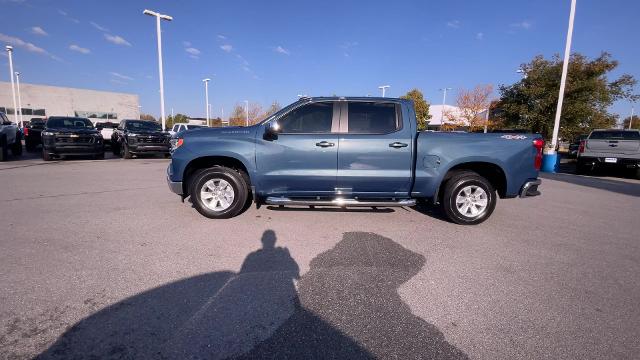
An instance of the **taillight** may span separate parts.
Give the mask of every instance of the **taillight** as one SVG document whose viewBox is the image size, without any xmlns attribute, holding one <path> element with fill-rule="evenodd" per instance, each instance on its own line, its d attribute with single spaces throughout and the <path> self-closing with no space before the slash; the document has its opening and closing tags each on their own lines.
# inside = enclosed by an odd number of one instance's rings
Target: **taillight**
<svg viewBox="0 0 640 360">
<path fill-rule="evenodd" d="M 585 142 L 586 142 L 585 140 L 581 140 L 579 144 L 578 153 L 584 153 L 585 147 Z"/>
<path fill-rule="evenodd" d="M 25 136 L 28 136 L 29 130 L 28 128 L 23 128 L 23 132 Z"/>
<path fill-rule="evenodd" d="M 540 138 L 537 138 L 533 140 L 533 145 L 536 150 L 536 153 L 534 162 L 534 166 L 536 170 L 540 170 L 542 163 L 543 152 L 544 144 L 544 140 Z"/>
</svg>

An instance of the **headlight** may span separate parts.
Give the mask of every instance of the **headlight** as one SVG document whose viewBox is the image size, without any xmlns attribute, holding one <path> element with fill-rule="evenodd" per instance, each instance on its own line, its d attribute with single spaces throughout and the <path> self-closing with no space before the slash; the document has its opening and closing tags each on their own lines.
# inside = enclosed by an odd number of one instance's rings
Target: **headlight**
<svg viewBox="0 0 640 360">
<path fill-rule="evenodd" d="M 130 133 L 126 135 L 129 137 L 135 137 L 138 135 L 134 133 Z"/>
<path fill-rule="evenodd" d="M 178 148 L 183 145 L 184 141 L 182 138 L 176 139 L 175 138 L 170 140 L 171 148 L 172 153 L 174 151 Z"/>
<path fill-rule="evenodd" d="M 44 136 L 52 136 L 55 134 L 52 132 L 43 131 L 41 134 Z"/>
</svg>

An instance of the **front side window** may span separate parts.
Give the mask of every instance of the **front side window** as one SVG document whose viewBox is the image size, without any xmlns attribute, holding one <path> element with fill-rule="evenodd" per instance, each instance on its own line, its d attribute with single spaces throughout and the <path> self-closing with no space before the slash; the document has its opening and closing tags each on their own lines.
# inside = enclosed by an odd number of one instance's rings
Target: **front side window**
<svg viewBox="0 0 640 360">
<path fill-rule="evenodd" d="M 333 103 L 314 103 L 305 105 L 290 112 L 278 120 L 281 133 L 299 134 L 308 133 L 330 133 L 332 128 L 333 108 Z"/>
<path fill-rule="evenodd" d="M 175 132 L 177 132 L 179 127 L 180 126 L 176 124 L 174 125 L 173 126 L 172 131 Z"/>
<path fill-rule="evenodd" d="M 384 134 L 394 132 L 400 128 L 395 104 L 389 103 L 352 102 L 348 104 L 348 133 Z"/>
</svg>

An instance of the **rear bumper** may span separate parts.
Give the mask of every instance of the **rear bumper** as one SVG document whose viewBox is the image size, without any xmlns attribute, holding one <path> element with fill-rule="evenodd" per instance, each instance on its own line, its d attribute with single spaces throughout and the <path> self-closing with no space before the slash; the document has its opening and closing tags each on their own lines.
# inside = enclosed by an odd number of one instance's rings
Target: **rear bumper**
<svg viewBox="0 0 640 360">
<path fill-rule="evenodd" d="M 630 158 L 625 158 L 617 157 L 613 153 L 611 157 L 579 156 L 578 160 L 582 165 L 595 167 L 614 168 L 629 168 L 631 169 L 640 167 L 640 159 Z M 617 160 L 614 162 L 607 162 L 604 160 L 608 158 L 614 158 Z"/>
<path fill-rule="evenodd" d="M 540 195 L 541 193 L 538 189 L 538 188 L 541 184 L 541 180 L 539 179 L 528 179 L 522 187 L 519 193 L 519 197 L 522 198 L 536 196 Z"/>
</svg>

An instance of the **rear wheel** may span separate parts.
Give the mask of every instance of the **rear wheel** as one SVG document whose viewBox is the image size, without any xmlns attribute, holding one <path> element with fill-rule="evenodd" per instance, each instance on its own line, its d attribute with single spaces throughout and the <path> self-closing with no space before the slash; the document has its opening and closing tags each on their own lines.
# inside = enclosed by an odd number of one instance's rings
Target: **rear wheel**
<svg viewBox="0 0 640 360">
<path fill-rule="evenodd" d="M 200 170 L 194 174 L 190 183 L 190 192 L 193 205 L 199 213 L 206 217 L 215 219 L 222 218 L 230 218 L 240 214 L 243 210 L 248 197 L 249 191 L 247 182 L 241 173 L 233 169 L 220 166 L 216 166 L 211 168 Z"/>
<path fill-rule="evenodd" d="M 20 139 L 17 134 L 14 144 L 13 143 L 11 147 L 12 155 L 18 157 L 16 156 L 21 156 L 23 151 L 21 138 Z"/>
<path fill-rule="evenodd" d="M 120 144 L 117 142 L 115 142 L 111 144 L 112 149 L 112 153 L 116 156 L 120 156 Z"/>
<path fill-rule="evenodd" d="M 497 200 L 496 191 L 488 180 L 476 173 L 471 171 L 461 171 L 456 173 L 446 182 L 442 202 L 444 212 L 449 219 L 457 224 L 466 225 L 473 225 L 481 223 L 490 217 L 495 208 Z"/>
<path fill-rule="evenodd" d="M 26 151 L 31 152 L 33 152 L 36 148 L 36 144 L 33 143 L 33 141 L 30 141 L 25 139 L 25 145 Z"/>
<path fill-rule="evenodd" d="M 591 169 L 589 169 L 591 168 L 582 161 L 578 160 L 577 160 L 576 164 L 576 168 L 575 173 L 578 175 L 584 175 L 589 173 Z"/>
<path fill-rule="evenodd" d="M 0 134 L 0 161 L 6 161 L 8 156 L 8 151 L 7 138 L 6 134 Z"/>
</svg>

